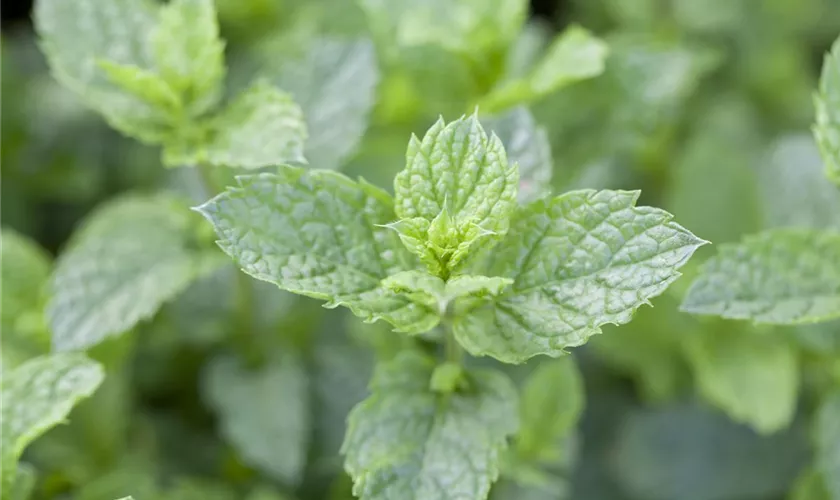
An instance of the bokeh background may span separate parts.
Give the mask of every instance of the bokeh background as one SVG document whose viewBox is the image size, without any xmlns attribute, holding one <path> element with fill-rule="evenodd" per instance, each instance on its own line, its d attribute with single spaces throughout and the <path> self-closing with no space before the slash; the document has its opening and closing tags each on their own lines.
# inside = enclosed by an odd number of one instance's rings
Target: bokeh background
<svg viewBox="0 0 840 500">
<path fill-rule="evenodd" d="M 698 265 L 717 251 L 714 247 L 775 226 L 840 227 L 840 193 L 826 181 L 810 129 L 814 117 L 812 100 L 824 54 L 840 32 L 840 3 L 834 0 L 534 0 L 524 32 L 516 35 L 505 71 L 514 74 L 528 69 L 556 34 L 576 22 L 607 41 L 610 51 L 605 74 L 560 90 L 531 105 L 525 115 L 545 131 L 554 167 L 551 188 L 556 192 L 582 188 L 642 189 L 641 203 L 668 209 L 682 225 L 716 245 L 703 247 L 678 281 L 629 325 L 609 329 L 573 354 L 584 376 L 585 410 L 566 456 L 551 466 L 559 485 L 552 491 L 532 492 L 501 483 L 493 499 L 656 500 L 828 500 L 812 474 L 814 405 L 840 378 L 840 324 L 791 328 L 755 327 L 747 323 L 694 317 L 677 310 Z M 243 484 L 266 483 L 292 498 L 352 498 L 337 455 L 347 410 L 363 397 L 375 354 L 398 348 L 400 340 L 380 325 L 362 325 L 343 311 L 328 311 L 254 282 L 248 334 L 267 350 L 291 344 L 302 346 L 311 399 L 309 452 L 305 472 L 294 485 L 242 460 L 241 454 L 220 436 L 220 410 L 208 402 L 204 368 L 215 355 L 233 349 L 237 297 L 231 297 L 237 271 L 231 266 L 199 282 L 130 334 L 131 341 L 101 345 L 94 356 L 116 349 L 105 387 L 72 414 L 71 424 L 50 432 L 28 451 L 27 459 L 42 471 L 37 498 L 112 499 L 131 483 L 136 498 L 234 498 Z M 362 9 L 349 0 L 217 0 L 232 89 L 240 88 L 256 74 L 265 74 L 300 100 L 311 126 L 327 113 L 324 94 L 364 109 L 358 121 L 346 120 L 345 143 L 337 147 L 327 135 L 311 149 L 310 164 L 360 175 L 385 188 L 404 164 L 405 145 L 411 133 L 422 134 L 439 114 L 454 120 L 492 84 L 500 68 L 483 73 L 439 48 L 392 56 L 387 38 L 371 29 Z M 52 256 L 58 255 L 78 224 L 91 210 L 120 193 L 174 189 L 200 202 L 209 196 L 194 170 L 163 168 L 158 150 L 119 135 L 50 76 L 29 21 L 30 2 L 2 2 L 2 225 L 34 238 Z M 251 400 L 272 398 L 272 386 L 248 387 Z M 318 47 L 340 44 L 341 57 L 321 57 Z M 318 86 L 327 76 L 342 79 L 331 92 Z M 287 62 L 303 56 L 306 70 L 296 74 Z M 517 379 L 528 373 L 528 366 L 507 369 Z"/>
</svg>

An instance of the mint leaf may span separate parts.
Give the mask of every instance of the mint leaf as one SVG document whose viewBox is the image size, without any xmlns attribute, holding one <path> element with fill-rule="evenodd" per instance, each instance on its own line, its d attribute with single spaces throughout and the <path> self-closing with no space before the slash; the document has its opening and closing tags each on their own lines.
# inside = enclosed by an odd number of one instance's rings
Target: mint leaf
<svg viewBox="0 0 840 500">
<path fill-rule="evenodd" d="M 817 468 L 825 479 L 826 487 L 832 499 L 840 498 L 840 393 L 835 392 L 829 395 L 822 403 L 818 411 L 816 425 L 816 441 L 817 445 L 816 456 L 816 464 Z"/>
<path fill-rule="evenodd" d="M 269 71 L 274 84 L 290 93 L 302 108 L 309 136 L 305 146 L 305 155 L 309 164 L 321 169 L 338 169 L 355 149 L 366 130 L 369 115 L 375 102 L 375 90 L 380 78 L 373 45 L 367 40 L 346 41 L 330 38 L 318 38 L 313 40 L 300 57 L 283 60 Z M 266 58 L 269 65 L 278 58 L 273 50 Z"/>
<path fill-rule="evenodd" d="M 391 197 L 384 192 L 364 182 L 355 182 L 340 174 L 327 171 L 308 171 L 292 167 L 283 167 L 275 174 L 264 174 L 240 177 L 238 184 L 197 209 L 213 224 L 220 238 L 219 245 L 247 273 L 258 279 L 271 282 L 286 290 L 329 302 L 328 307 L 343 305 L 369 321 L 383 319 L 398 328 L 414 331 L 438 320 L 434 312 L 380 286 L 381 280 L 400 271 L 416 267 L 410 254 L 399 244 L 395 232 L 381 226 L 395 219 Z"/>
<path fill-rule="evenodd" d="M 170 132 L 163 126 L 167 121 L 166 115 L 144 101 L 126 93 L 111 83 L 99 66 L 99 61 L 109 61 L 118 65 L 152 70 L 154 66 L 148 40 L 157 23 L 157 6 L 146 0 L 81 0 L 69 2 L 62 0 L 39 0 L 34 6 L 34 23 L 41 40 L 41 45 L 53 74 L 65 86 L 80 95 L 89 106 L 97 110 L 117 130 L 146 142 L 158 143 L 164 140 Z"/>
<path fill-rule="evenodd" d="M 497 135 L 504 145 L 509 163 L 518 164 L 520 175 L 518 198 L 519 203 L 527 203 L 548 193 L 551 181 L 553 168 L 551 149 L 545 129 L 537 124 L 529 110 L 524 107 L 517 107 L 500 116 L 489 119 L 483 121 L 485 128 Z"/>
<path fill-rule="evenodd" d="M 5 334 L 27 327 L 24 321 L 31 319 L 33 315 L 40 315 L 43 304 L 44 289 L 49 276 L 51 264 L 49 255 L 29 238 L 13 230 L 4 228 L 0 233 L 0 281 L 3 285 L 0 289 L 0 324 Z M 4 341 L 9 337 L 4 334 Z"/>
<path fill-rule="evenodd" d="M 426 241 L 443 269 L 453 269 L 467 255 L 467 248 L 480 238 L 487 236 L 500 238 L 507 232 L 510 217 L 516 206 L 516 197 L 519 178 L 517 165 L 509 166 L 503 145 L 496 135 L 487 136 L 474 114 L 447 124 L 441 118 L 432 126 L 421 141 L 414 135 L 410 140 L 407 152 L 407 167 L 395 177 L 395 211 L 400 219 L 419 219 L 428 221 Z"/>
<path fill-rule="evenodd" d="M 514 282 L 513 280 L 501 277 L 492 277 L 476 275 L 459 275 L 449 279 L 446 284 L 445 293 L 447 300 L 451 300 L 457 298 L 470 296 L 479 297 L 494 297 L 502 294 L 505 289 Z"/>
<path fill-rule="evenodd" d="M 599 333 L 601 325 L 627 323 L 636 309 L 664 291 L 680 274 L 678 270 L 704 241 L 671 220 L 671 214 L 656 208 L 634 206 L 640 192 L 582 190 L 570 192 L 550 200 L 540 200 L 520 209 L 514 217 L 508 237 L 493 251 L 489 274 L 513 279 L 514 283 L 495 303 L 486 305 L 455 321 L 453 330 L 459 342 L 473 355 L 490 355 L 502 361 L 518 363 L 539 354 L 557 357 L 567 348 L 582 345 L 592 335 Z"/>
<path fill-rule="evenodd" d="M 204 390 L 206 399 L 219 416 L 222 433 L 240 453 L 244 461 L 269 476 L 286 484 L 294 485 L 299 483 L 305 466 L 309 439 L 309 408 L 307 375 L 301 360 L 291 352 L 269 361 L 258 369 L 249 370 L 229 356 L 213 359 L 205 371 Z"/>
<path fill-rule="evenodd" d="M 103 380 L 104 374 L 101 366 L 80 354 L 64 353 L 43 356 L 30 360 L 3 376 L 0 386 L 2 401 L 0 408 L 2 435 L 2 491 L 12 491 L 17 468 L 17 462 L 25 447 L 51 428 L 65 420 L 73 407 L 79 400 L 89 397 Z"/>
<path fill-rule="evenodd" d="M 832 500 L 824 480 L 820 474 L 814 468 L 809 468 L 804 471 L 794 485 L 788 498 L 791 500 Z"/>
<path fill-rule="evenodd" d="M 571 26 L 558 36 L 548 48 L 545 55 L 525 77 L 502 83 L 482 100 L 480 107 L 486 112 L 495 112 L 519 104 L 531 102 L 578 81 L 600 75 L 604 70 L 608 49 L 605 43 L 580 26 Z"/>
<path fill-rule="evenodd" d="M 555 461 L 559 459 L 561 442 L 574 428 L 582 412 L 584 404 L 584 391 L 582 377 L 573 358 L 569 355 L 559 359 L 546 361 L 542 363 L 529 375 L 522 390 L 521 401 L 521 428 L 516 441 L 516 453 L 520 460 L 545 461 Z"/>
<path fill-rule="evenodd" d="M 748 331 L 735 330 L 709 330 L 690 337 L 687 346 L 688 357 L 694 368 L 695 379 L 701 393 L 709 402 L 722 409 L 734 421 L 744 423 L 765 434 L 777 432 L 790 424 L 796 411 L 799 380 L 797 357 L 795 350 L 784 340 L 769 334 L 763 335 Z"/>
<path fill-rule="evenodd" d="M 164 154 L 164 162 L 171 166 L 198 164 L 254 169 L 286 163 L 306 163 L 303 154 L 304 142 L 307 136 L 306 127 L 300 108 L 289 95 L 260 80 L 236 97 L 226 108 L 209 120 L 205 136 L 192 142 L 167 144 Z"/>
<path fill-rule="evenodd" d="M 120 198 L 98 208 L 74 236 L 69 248 L 60 256 L 49 287 L 50 295 L 46 316 L 53 333 L 52 341 L 54 349 L 63 351 L 90 348 L 110 336 L 121 334 L 155 313 L 162 304 L 178 295 L 196 276 L 202 262 L 199 254 L 190 249 L 191 214 L 177 200 L 162 196 L 128 196 Z"/>
<path fill-rule="evenodd" d="M 98 64 L 103 73 L 110 82 L 155 108 L 159 108 L 173 114 L 180 112 L 181 98 L 171 86 L 155 72 L 132 65 L 122 65 L 106 60 L 99 60 Z"/>
<path fill-rule="evenodd" d="M 814 100 L 816 109 L 816 122 L 814 128 L 814 133 L 824 159 L 827 176 L 836 183 L 840 185 L 840 37 L 834 43 L 829 53 L 825 56 L 819 86 L 819 90 Z"/>
<path fill-rule="evenodd" d="M 14 479 L 13 486 L 10 497 L 11 500 L 28 500 L 32 495 L 37 478 L 36 470 L 31 465 L 24 463 L 18 463 Z"/>
<path fill-rule="evenodd" d="M 404 352 L 392 361 L 378 367 L 371 383 L 372 395 L 353 410 L 348 419 L 348 430 L 342 449 L 346 457 L 345 468 L 354 481 L 353 494 L 364 500 L 395 498 L 434 500 L 439 499 L 485 499 L 498 475 L 500 455 L 506 446 L 506 439 L 518 429 L 515 387 L 503 374 L 489 370 L 478 370 L 467 373 L 468 389 L 444 395 L 430 390 L 430 382 L 435 365 L 432 360 L 412 352 Z"/>
<path fill-rule="evenodd" d="M 218 103 L 222 94 L 225 73 L 224 56 L 224 44 L 219 37 L 219 31 L 213 0 L 172 0 L 160 9 L 159 23 L 150 36 L 150 41 L 156 66 L 163 79 L 184 98 L 184 102 L 191 115 L 196 116 L 206 112 Z"/>
<path fill-rule="evenodd" d="M 702 266 L 700 275 L 692 284 L 681 307 L 683 311 L 696 314 L 715 315 L 731 319 L 750 319 L 758 323 L 787 324 L 811 323 L 840 317 L 840 232 L 800 229 L 778 229 L 746 237 L 742 243 L 722 245 L 717 255 Z"/>
</svg>

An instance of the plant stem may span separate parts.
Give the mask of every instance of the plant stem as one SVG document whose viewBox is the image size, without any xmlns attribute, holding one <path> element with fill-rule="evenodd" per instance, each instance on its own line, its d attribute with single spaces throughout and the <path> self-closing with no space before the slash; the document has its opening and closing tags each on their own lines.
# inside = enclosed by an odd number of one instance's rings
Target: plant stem
<svg viewBox="0 0 840 500">
<path fill-rule="evenodd" d="M 463 349 L 455 338 L 451 326 L 450 318 L 446 315 L 441 322 L 444 330 L 445 343 L 444 347 L 445 351 L 445 360 L 450 363 L 461 364 L 463 356 Z"/>
</svg>

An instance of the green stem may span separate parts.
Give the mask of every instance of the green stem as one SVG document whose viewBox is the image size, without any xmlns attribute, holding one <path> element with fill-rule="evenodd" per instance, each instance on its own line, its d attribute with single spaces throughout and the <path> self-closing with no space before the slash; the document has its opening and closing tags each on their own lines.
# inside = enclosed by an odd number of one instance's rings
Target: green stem
<svg viewBox="0 0 840 500">
<path fill-rule="evenodd" d="M 450 318 L 446 315 L 441 323 L 444 331 L 445 343 L 444 347 L 445 351 L 445 361 L 451 363 L 460 365 L 462 363 L 463 353 L 463 349 L 454 336 L 451 326 Z"/>
</svg>

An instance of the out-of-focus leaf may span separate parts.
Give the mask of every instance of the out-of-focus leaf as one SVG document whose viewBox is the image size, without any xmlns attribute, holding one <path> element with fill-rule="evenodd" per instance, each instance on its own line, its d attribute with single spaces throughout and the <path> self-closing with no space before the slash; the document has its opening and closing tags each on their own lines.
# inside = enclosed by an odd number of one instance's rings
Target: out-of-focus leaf
<svg viewBox="0 0 840 500">
<path fill-rule="evenodd" d="M 825 481 L 822 476 L 816 469 L 808 469 L 800 475 L 787 498 L 789 500 L 833 500 L 826 486 Z"/>
<path fill-rule="evenodd" d="M 10 500 L 28 500 L 32 495 L 35 485 L 37 477 L 37 474 L 35 470 L 31 465 L 24 463 L 18 463 L 13 485 L 12 490 L 9 496 Z"/>
<path fill-rule="evenodd" d="M 288 484 L 297 484 L 301 478 L 306 459 L 306 453 L 309 440 L 309 404 L 307 375 L 301 360 L 291 352 L 271 359 L 258 369 L 249 370 L 232 358 L 216 358 L 207 368 L 204 391 L 208 402 L 218 413 L 221 421 L 221 431 L 242 456 L 246 462 L 271 477 Z"/>
<path fill-rule="evenodd" d="M 213 0 L 172 0 L 160 9 L 159 22 L 152 34 L 149 42 L 152 48 L 156 68 L 164 80 L 183 97 L 185 105 L 189 113 L 195 116 L 207 111 L 218 103 L 221 98 L 225 74 L 224 55 L 224 44 L 219 37 L 219 29 Z"/>
<path fill-rule="evenodd" d="M 121 334 L 155 313 L 161 305 L 181 292 L 196 275 L 202 261 L 199 254 L 190 248 L 190 228 L 194 222 L 188 209 L 177 200 L 163 195 L 150 197 L 129 195 L 115 200 L 98 208 L 78 231 L 67 250 L 59 258 L 50 286 L 50 301 L 47 307 L 47 316 L 52 332 L 52 344 L 58 351 L 89 348 L 109 336 Z"/>
<path fill-rule="evenodd" d="M 578 81 L 597 76 L 603 72 L 608 51 L 605 43 L 580 26 L 572 26 L 559 35 L 549 47 L 543 57 L 525 77 L 504 82 L 482 99 L 479 105 L 483 111 L 493 113 L 519 104 L 531 102 Z"/>
<path fill-rule="evenodd" d="M 712 404 L 722 409 L 732 420 L 749 425 L 758 432 L 768 434 L 776 432 L 788 426 L 794 418 L 798 396 L 799 374 L 796 353 L 785 339 L 769 333 L 763 335 L 742 329 L 736 324 L 714 323 L 715 329 L 709 329 L 689 337 L 687 344 L 687 354 L 693 365 L 696 382 L 702 395 Z"/>
<path fill-rule="evenodd" d="M 832 500 L 840 499 L 840 393 L 835 392 L 827 396 L 818 410 L 816 425 L 816 467 L 825 480 L 825 486 Z"/>
<path fill-rule="evenodd" d="M 782 136 L 771 146 L 759 172 L 760 184 L 764 203 L 765 227 L 811 227 L 815 228 L 840 227 L 840 191 L 825 179 L 822 159 L 812 137 L 805 134 Z"/>
<path fill-rule="evenodd" d="M 300 108 L 288 94 L 261 80 L 244 91 L 209 121 L 202 136 L 182 142 L 169 142 L 164 152 L 164 162 L 171 166 L 211 164 L 209 165 L 254 169 L 288 163 L 306 163 L 303 153 L 307 133 L 304 118 Z"/>
<path fill-rule="evenodd" d="M 518 164 L 520 176 L 518 194 L 518 202 L 527 203 L 549 192 L 553 169 L 552 156 L 545 129 L 537 124 L 530 111 L 523 107 L 518 107 L 500 116 L 484 120 L 484 127 L 498 136 L 504 146 L 509 162 Z"/>
<path fill-rule="evenodd" d="M 840 316 L 840 232 L 801 229 L 778 229 L 746 237 L 742 243 L 723 245 L 716 256 L 703 264 L 700 276 L 693 282 L 681 307 L 683 311 L 696 314 L 715 315 L 731 319 L 750 319 L 759 323 L 786 324 L 801 324 L 827 320 Z"/>
<path fill-rule="evenodd" d="M 637 411 L 626 421 L 616 444 L 613 470 L 622 484 L 634 497 L 655 500 L 730 500 L 775 497 L 787 491 L 807 459 L 807 435 L 799 426 L 764 438 L 745 427 L 736 425 L 726 418 L 699 407 L 682 405 L 655 410 Z"/>
<path fill-rule="evenodd" d="M 506 446 L 506 438 L 517 431 L 518 423 L 516 391 L 510 380 L 501 373 L 490 370 L 473 371 L 469 375 L 469 388 L 444 396 L 431 390 L 429 386 L 435 361 L 418 354 L 407 352 L 378 368 L 371 384 L 372 395 L 353 409 L 348 419 L 348 432 L 341 450 L 346 455 L 345 468 L 354 480 L 354 494 L 365 500 L 414 497 L 432 500 L 453 500 L 459 498 L 486 498 L 499 473 L 500 457 Z"/>
<path fill-rule="evenodd" d="M 18 459 L 27 445 L 51 428 L 63 421 L 78 402 L 92 394 L 103 380 L 104 374 L 100 365 L 77 353 L 61 353 L 37 357 L 19 366 L 9 373 L 3 374 L 0 389 L 2 400 L 0 411 L 2 430 L 2 491 L 11 491 L 14 486 Z"/>
<path fill-rule="evenodd" d="M 308 163 L 315 168 L 334 169 L 340 168 L 345 160 L 355 149 L 367 128 L 368 118 L 374 103 L 374 92 L 379 80 L 379 72 L 372 43 L 367 40 L 344 41 L 330 38 L 315 38 L 301 56 L 285 60 L 269 61 L 271 81 L 285 91 L 290 92 L 303 111 L 309 136 L 305 146 L 305 155 Z M 275 54 L 265 56 L 277 59 Z"/>
<path fill-rule="evenodd" d="M 826 167 L 826 173 L 835 183 L 840 184 L 840 37 L 834 43 L 830 52 L 825 56 L 820 82 L 819 91 L 815 99 L 816 109 L 816 123 L 814 130 L 817 142 L 822 152 Z"/>
</svg>

